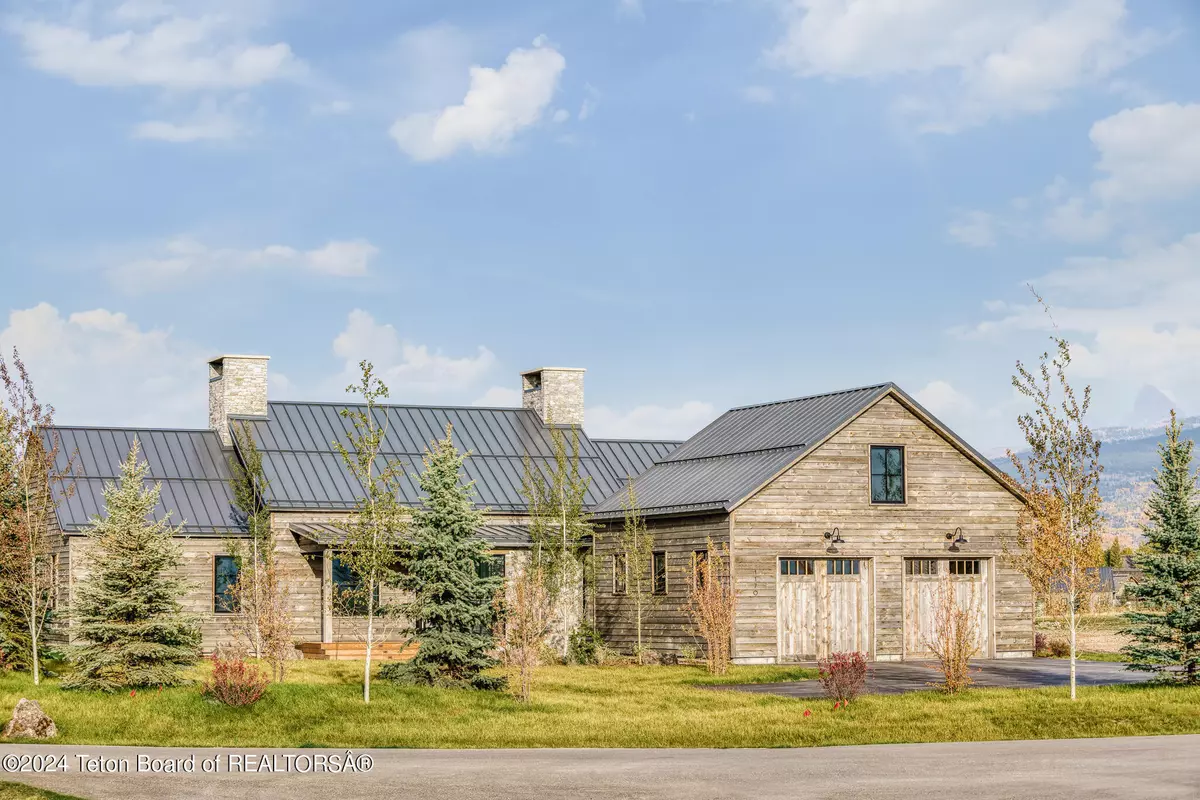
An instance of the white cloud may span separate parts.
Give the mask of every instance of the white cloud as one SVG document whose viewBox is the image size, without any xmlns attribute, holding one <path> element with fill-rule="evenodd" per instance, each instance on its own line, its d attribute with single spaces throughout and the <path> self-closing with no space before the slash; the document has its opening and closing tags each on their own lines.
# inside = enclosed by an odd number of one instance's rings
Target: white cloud
<svg viewBox="0 0 1200 800">
<path fill-rule="evenodd" d="M 542 37 L 537 38 L 532 49 L 518 48 L 512 51 L 499 69 L 477 66 L 470 67 L 470 86 L 462 102 L 437 111 L 412 114 L 396 120 L 390 132 L 400 149 L 416 161 L 431 161 L 445 158 L 466 147 L 485 153 L 502 152 L 520 131 L 538 123 L 557 91 L 560 76 L 566 65 L 564 57 Z"/>
<path fill-rule="evenodd" d="M 933 414 L 948 422 L 954 418 L 962 418 L 975 413 L 976 407 L 973 401 L 947 381 L 941 380 L 933 380 L 914 394 L 915 399 Z"/>
<path fill-rule="evenodd" d="M 7 326 L 0 331 L 0 353 L 7 358 L 15 345 L 28 365 L 40 399 L 54 406 L 59 424 L 206 427 L 206 359 L 212 353 L 189 342 L 178 340 L 169 329 L 144 329 L 124 314 L 98 308 L 65 315 L 52 305 L 43 302 L 35 307 L 10 312 Z"/>
<path fill-rule="evenodd" d="M 392 324 L 378 324 L 370 313 L 357 309 L 349 314 L 346 327 L 333 341 L 333 353 L 345 362 L 342 372 L 332 385 L 337 392 L 358 380 L 360 373 L 358 365 L 363 360 L 372 361 L 378 375 L 388 385 L 391 392 L 391 402 L 403 404 L 412 393 L 431 394 L 440 398 L 476 386 L 496 365 L 496 357 L 487 347 L 479 346 L 474 356 L 450 357 L 425 345 L 403 341 Z"/>
<path fill-rule="evenodd" d="M 975 210 L 960 213 L 950 224 L 946 230 L 950 238 L 962 244 L 974 247 L 994 247 L 997 243 L 997 230 L 1001 223 L 995 215 L 981 211 Z"/>
<path fill-rule="evenodd" d="M 617 5 L 617 14 L 618 18 L 623 19 L 644 20 L 645 16 L 642 0 L 618 0 Z"/>
<path fill-rule="evenodd" d="M 117 15 L 119 24 L 106 26 L 98 15 L 86 15 L 86 5 L 79 5 L 70 19 L 61 23 L 37 19 L 18 19 L 9 26 L 21 41 L 29 63 L 36 68 L 86 86 L 145 86 L 180 91 L 247 88 L 301 73 L 303 67 L 287 43 L 259 44 L 248 41 L 242 32 L 225 14 L 204 14 L 193 17 L 178 14 L 165 5 L 157 6 L 159 13 Z"/>
<path fill-rule="evenodd" d="M 772 104 L 775 100 L 775 93 L 771 88 L 757 85 L 746 86 L 742 90 L 742 97 L 748 102 L 758 104 Z"/>
<path fill-rule="evenodd" d="M 666 407 L 655 405 L 642 405 L 625 412 L 621 412 L 605 406 L 587 408 L 585 426 L 590 436 L 599 438 L 683 439 L 689 437 L 717 416 L 717 412 L 711 403 L 692 400 L 675 407 Z"/>
<path fill-rule="evenodd" d="M 211 103 L 204 103 L 196 112 L 184 121 L 176 122 L 161 120 L 150 120 L 142 122 L 135 126 L 133 133 L 134 138 L 158 140 L 175 143 L 183 143 L 199 141 L 225 141 L 237 138 L 244 132 L 243 126 L 229 108 L 220 108 Z"/>
<path fill-rule="evenodd" d="M 555 111 L 552 117 L 553 122 L 560 124 L 569 120 L 570 118 L 570 112 L 565 109 L 560 108 Z"/>
<path fill-rule="evenodd" d="M 1043 111 L 1057 105 L 1068 91 L 1111 75 L 1148 48 L 1153 38 L 1129 32 L 1124 0 L 922 0 L 913 3 L 894 0 L 788 0 L 784 4 L 785 34 L 769 54 L 776 63 L 804 77 L 875 80 L 904 77 L 915 87 L 900 99 L 900 108 L 918 117 L 923 130 L 951 132 L 996 118 Z"/>
<path fill-rule="evenodd" d="M 500 386 L 492 386 L 470 404 L 482 407 L 507 408 L 522 407 L 522 392 L 515 388 Z"/>
<path fill-rule="evenodd" d="M 1093 194 L 1103 202 L 1138 202 L 1179 198 L 1200 189 L 1200 103 L 1187 105 L 1168 103 L 1128 109 L 1095 123 L 1089 135 L 1100 155 L 1096 167 L 1108 175 L 1092 186 Z"/>
<path fill-rule="evenodd" d="M 158 253 L 126 261 L 108 270 L 108 277 L 117 286 L 131 293 L 142 293 L 177 288 L 190 279 L 197 279 L 222 273 L 235 273 L 272 268 L 287 269 L 301 268 L 317 274 L 339 277 L 356 277 L 368 274 L 369 264 L 380 250 L 366 240 L 332 241 L 317 249 L 301 251 L 289 246 L 271 245 L 257 249 L 213 248 L 194 239 L 181 237 L 166 242 Z"/>
<path fill-rule="evenodd" d="M 1103 209 L 1090 210 L 1086 208 L 1084 198 L 1073 197 L 1052 208 L 1047 215 L 1044 222 L 1046 231 L 1055 238 L 1070 242 L 1089 242 L 1098 241 L 1106 237 L 1112 229 L 1113 222 L 1111 216 Z"/>
<path fill-rule="evenodd" d="M 1119 391 L 1150 383 L 1194 406 L 1200 394 L 1200 375 L 1193 366 L 1200 361 L 1200 306 L 1194 301 L 1200 294 L 1200 233 L 1192 233 L 1167 246 L 1148 247 L 1121 258 L 1070 258 L 1063 267 L 1032 279 L 1033 285 L 1053 302 L 1053 322 L 1072 343 L 1076 368 L 1082 378 L 1110 381 Z M 1023 331 L 1048 331 L 1051 321 L 1036 304 L 995 304 L 998 315 L 975 326 L 975 335 L 994 336 Z"/>
</svg>

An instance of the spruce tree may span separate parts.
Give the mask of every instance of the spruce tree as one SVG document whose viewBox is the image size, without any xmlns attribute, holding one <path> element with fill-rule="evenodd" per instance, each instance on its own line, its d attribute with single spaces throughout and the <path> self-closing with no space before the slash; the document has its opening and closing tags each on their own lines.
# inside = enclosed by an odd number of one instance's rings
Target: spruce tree
<svg viewBox="0 0 1200 800">
<path fill-rule="evenodd" d="M 139 460 L 139 445 L 136 438 L 117 481 L 104 489 L 107 517 L 94 519 L 88 532 L 87 575 L 78 585 L 72 611 L 76 634 L 85 642 L 71 650 L 74 673 L 63 680 L 63 687 L 111 691 L 133 687 L 175 685 L 182 683 L 181 669 L 196 663 L 201 637 L 198 621 L 183 614 L 180 600 L 187 590 L 187 583 L 175 573 L 182 564 L 182 550 L 172 537 L 178 533 L 166 519 L 155 522 L 149 519 L 159 500 L 160 486 L 143 487 L 149 465 Z"/>
<path fill-rule="evenodd" d="M 403 572 L 402 586 L 413 592 L 413 599 L 404 609 L 413 627 L 412 638 L 420 643 L 416 655 L 408 664 L 387 667 L 381 674 L 422 684 L 497 689 L 502 681 L 480 674 L 497 662 L 488 654 L 495 647 L 492 629 L 494 599 L 504 583 L 501 577 L 482 577 L 479 566 L 487 557 L 488 544 L 478 535 L 484 516 L 472 503 L 473 483 L 462 483 L 461 472 L 466 455 L 459 453 L 452 440 L 452 427 L 447 425 L 445 438 L 431 443 L 423 458 L 424 470 L 418 479 L 423 495 L 421 506 L 413 512 L 411 545 Z"/>
<path fill-rule="evenodd" d="M 1149 523 L 1142 528 L 1147 541 L 1135 557 L 1135 564 L 1144 573 L 1139 582 L 1130 584 L 1126 590 L 1143 608 L 1125 614 L 1128 625 L 1124 632 L 1135 640 L 1123 649 L 1129 660 L 1129 669 L 1165 673 L 1174 672 L 1180 680 L 1190 684 L 1200 683 L 1200 493 L 1192 467 L 1193 441 L 1182 439 L 1182 427 L 1172 411 L 1165 442 L 1159 445 L 1161 465 L 1154 480 L 1155 489 L 1147 503 L 1146 512 Z"/>
</svg>

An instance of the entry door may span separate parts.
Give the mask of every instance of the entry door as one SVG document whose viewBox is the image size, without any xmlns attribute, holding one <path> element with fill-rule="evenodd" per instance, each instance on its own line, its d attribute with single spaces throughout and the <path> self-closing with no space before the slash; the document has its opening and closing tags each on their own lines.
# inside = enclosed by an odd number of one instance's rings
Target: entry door
<svg viewBox="0 0 1200 800">
<path fill-rule="evenodd" d="M 833 652 L 870 652 L 870 561 L 861 559 L 829 559 L 785 558 L 779 561 L 779 583 L 778 594 L 779 624 L 778 643 L 780 660 L 795 661 L 809 661 L 826 657 Z"/>
<path fill-rule="evenodd" d="M 928 658 L 933 656 L 929 643 L 935 640 L 940 592 L 944 590 L 952 594 L 956 606 L 969 612 L 973 621 L 979 657 L 989 657 L 990 627 L 988 595 L 989 571 L 989 559 L 905 559 L 904 617 L 905 637 L 905 657 L 910 658 Z"/>
</svg>

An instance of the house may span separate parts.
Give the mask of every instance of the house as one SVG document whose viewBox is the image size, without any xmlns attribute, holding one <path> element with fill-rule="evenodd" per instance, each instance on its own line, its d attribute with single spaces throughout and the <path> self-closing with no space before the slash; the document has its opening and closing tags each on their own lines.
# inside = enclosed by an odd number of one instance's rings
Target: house
<svg viewBox="0 0 1200 800">
<path fill-rule="evenodd" d="M 651 649 L 674 652 L 695 643 L 686 610 L 693 558 L 702 557 L 710 542 L 727 548 L 736 602 L 732 656 L 737 663 L 806 662 L 838 651 L 860 651 L 879 661 L 928 657 L 938 587 L 945 580 L 974 618 L 982 657 L 1024 657 L 1032 655 L 1034 602 L 1030 583 L 1005 559 L 1005 547 L 1014 547 L 1021 496 L 994 466 L 893 383 L 730 410 L 637 477 L 633 487 L 655 543 L 652 589 L 659 595 L 643 626 Z M 622 522 L 621 495 L 602 500 L 593 513 L 609 524 L 595 536 L 599 568 L 597 618 L 605 640 L 619 647 L 632 647 L 634 634 L 625 559 L 615 546 Z"/>
<path fill-rule="evenodd" d="M 85 532 L 91 519 L 104 514 L 103 488 L 115 480 L 135 438 L 149 467 L 149 480 L 162 484 L 160 503 L 153 516 L 180 526 L 186 576 L 194 589 L 185 597 L 185 609 L 201 618 L 205 651 L 228 639 L 232 614 L 226 589 L 237 573 L 229 541 L 248 536 L 232 497 L 230 459 L 240 459 L 232 426 L 246 424 L 259 450 L 267 483 L 261 497 L 270 511 L 278 556 L 288 580 L 302 651 L 318 657 L 337 651 L 333 643 L 355 639 L 359 620 L 336 613 L 335 587 L 349 588 L 355 580 L 335 556 L 360 486 L 345 469 L 332 441 L 346 443 L 351 424 L 340 415 L 347 403 L 270 402 L 267 396 L 268 357 L 230 354 L 208 362 L 209 426 L 194 430 L 82 427 L 60 427 L 59 469 L 74 453 L 81 475 L 74 480 L 74 494 L 59 499 L 53 566 L 57 579 L 56 605 L 65 606 L 84 568 L 80 555 L 87 546 Z M 440 407 L 392 405 L 381 408 L 389 427 L 382 449 L 403 463 L 410 476 L 401 488 L 403 504 L 417 505 L 420 493 L 411 473 L 421 468 L 424 449 L 452 423 L 456 446 L 472 453 L 463 470 L 474 483 L 479 506 L 488 512 L 481 534 L 491 546 L 491 571 L 505 575 L 530 544 L 525 501 L 520 492 L 525 457 L 541 468 L 554 461 L 551 424 L 567 426 L 582 424 L 584 369 L 544 368 L 522 373 L 523 408 Z M 579 432 L 580 472 L 591 481 L 586 501 L 593 506 L 680 444 L 674 441 L 594 440 Z M 53 633 L 60 642 L 70 634 L 61 625 Z"/>
<path fill-rule="evenodd" d="M 583 430 L 583 370 L 549 367 L 522 373 L 522 408 L 386 406 L 386 453 L 418 471 L 425 446 L 452 424 L 456 446 L 472 453 L 463 467 L 487 516 L 481 534 L 490 545 L 494 573 L 509 574 L 530 545 L 526 504 L 520 492 L 525 457 L 541 468 L 553 462 L 552 426 L 579 428 L 579 470 L 590 482 L 586 501 L 598 522 L 594 545 L 599 566 L 594 605 L 587 609 L 610 644 L 629 650 L 633 641 L 621 557 L 616 545 L 626 481 L 633 478 L 640 504 L 659 545 L 653 563 L 655 590 L 662 592 L 646 626 L 651 649 L 676 652 L 695 642 L 685 611 L 691 559 L 711 541 L 728 547 L 738 597 L 734 657 L 745 664 L 809 660 L 835 650 L 860 650 L 879 660 L 926 657 L 932 600 L 943 577 L 975 616 L 984 654 L 1027 657 L 1033 650 L 1033 598 L 1027 581 L 1005 563 L 1005 547 L 1013 545 L 1021 498 L 989 462 L 892 384 L 731 410 L 686 442 L 590 439 Z M 267 356 L 226 355 L 209 361 L 209 421 L 205 429 L 185 430 L 60 427 L 60 460 L 76 452 L 82 474 L 58 507 L 55 545 L 56 603 L 66 603 L 80 575 L 88 520 L 104 513 L 102 487 L 113 480 L 135 437 L 163 494 L 154 515 L 180 525 L 186 572 L 193 588 L 184 605 L 202 618 L 205 650 L 228 639 L 231 616 L 224 590 L 234 573 L 229 540 L 247 536 L 232 501 L 230 460 L 241 457 L 231 428 L 246 424 L 262 456 L 267 486 L 262 491 L 291 595 L 302 651 L 317 658 L 329 655 L 359 620 L 336 613 L 332 597 L 354 578 L 336 559 L 359 488 L 331 443 L 346 440 L 345 403 L 275 402 L 267 400 Z M 411 476 L 400 488 L 404 505 L 419 503 L 419 489 Z"/>
</svg>

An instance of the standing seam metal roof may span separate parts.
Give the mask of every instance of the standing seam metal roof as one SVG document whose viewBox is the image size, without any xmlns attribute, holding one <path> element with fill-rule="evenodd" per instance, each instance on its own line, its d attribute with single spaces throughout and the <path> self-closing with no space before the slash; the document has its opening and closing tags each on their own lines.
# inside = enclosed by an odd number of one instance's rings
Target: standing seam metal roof
<svg viewBox="0 0 1200 800">
<path fill-rule="evenodd" d="M 237 532 L 243 529 L 243 524 L 233 505 L 228 458 L 215 432 L 207 430 L 166 430 L 133 428 L 55 427 L 60 440 L 55 469 L 64 470 L 71 458 L 75 458 L 76 476 L 65 485 L 57 485 L 59 522 L 61 530 L 75 532 L 86 528 L 93 518 L 105 516 L 104 488 L 119 479 L 120 469 L 136 438 L 141 448 L 141 458 L 150 466 L 145 486 L 161 485 L 160 501 L 152 513 L 152 520 L 159 521 L 165 519 L 189 533 Z M 70 497 L 64 496 L 67 486 L 73 483 L 75 491 Z M 47 432 L 44 437 L 48 443 L 51 434 Z"/>
<path fill-rule="evenodd" d="M 891 383 L 729 410 L 633 481 L 642 512 L 652 515 L 710 510 L 727 510 L 757 489 L 848 420 L 895 387 Z M 614 516 L 622 512 L 620 495 L 607 498 L 593 510 L 599 516 Z"/>
</svg>

